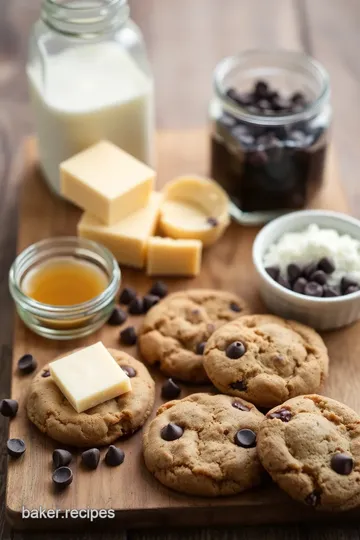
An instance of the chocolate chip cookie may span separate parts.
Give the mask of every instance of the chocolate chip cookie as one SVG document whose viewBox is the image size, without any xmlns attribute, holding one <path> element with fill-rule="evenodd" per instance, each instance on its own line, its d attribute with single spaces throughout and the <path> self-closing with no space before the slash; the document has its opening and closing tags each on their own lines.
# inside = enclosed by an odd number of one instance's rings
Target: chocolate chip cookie
<svg viewBox="0 0 360 540">
<path fill-rule="evenodd" d="M 242 397 L 260 407 L 271 408 L 294 396 L 315 392 L 319 390 L 328 371 L 328 355 L 326 347 L 320 336 L 311 328 L 293 321 L 287 321 L 273 315 L 249 315 L 238 319 L 223 326 L 210 337 L 204 350 L 204 367 L 211 381 L 221 392 Z"/>
<path fill-rule="evenodd" d="M 144 424 L 153 408 L 155 391 L 155 384 L 144 365 L 124 352 L 112 349 L 108 349 L 110 353 L 131 379 L 132 391 L 90 409 L 82 413 L 77 413 L 58 388 L 50 376 L 44 378 L 48 366 L 42 369 L 35 377 L 32 382 L 27 402 L 27 411 L 29 419 L 44 433 L 50 437 L 62 443 L 80 447 L 90 447 L 110 444 L 119 437 L 131 434 Z"/>
<path fill-rule="evenodd" d="M 270 411 L 260 426 L 257 439 L 257 448 L 260 460 L 275 482 L 293 498 L 315 508 L 325 510 L 347 510 L 360 504 L 360 416 L 345 405 L 329 398 L 317 395 L 307 395 L 290 399 L 280 406 Z"/>
<path fill-rule="evenodd" d="M 159 363 L 161 369 L 165 374 L 183 381 L 204 383 L 208 381 L 203 365 L 203 352 L 205 343 L 213 332 L 222 325 L 244 314 L 250 313 L 244 300 L 230 293 L 221 291 L 200 289 L 177 292 L 171 294 L 151 309 L 145 317 L 139 336 L 139 347 L 144 360 L 150 364 Z"/>
<path fill-rule="evenodd" d="M 253 487 L 261 483 L 262 471 L 256 451 L 256 436 L 260 425 L 264 417 L 253 405 L 241 399 L 223 395 L 214 395 L 199 393 L 180 400 L 166 403 L 159 409 L 156 417 L 149 425 L 144 434 L 143 449 L 146 466 L 162 484 L 179 492 L 210 497 L 236 494 Z"/>
</svg>

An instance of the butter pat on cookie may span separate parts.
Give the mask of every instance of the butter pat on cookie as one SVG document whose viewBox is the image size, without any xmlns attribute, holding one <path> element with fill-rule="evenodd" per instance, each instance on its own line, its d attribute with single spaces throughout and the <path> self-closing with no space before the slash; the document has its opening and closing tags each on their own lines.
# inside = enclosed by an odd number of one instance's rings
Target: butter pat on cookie
<svg viewBox="0 0 360 540">
<path fill-rule="evenodd" d="M 147 205 L 113 225 L 109 226 L 105 225 L 97 218 L 85 211 L 78 224 L 78 236 L 102 243 L 111 251 L 119 263 L 138 268 L 143 268 L 145 264 L 148 240 L 150 236 L 154 234 L 157 225 L 160 207 L 163 197 L 161 193 L 153 192 Z"/>
<path fill-rule="evenodd" d="M 119 221 L 147 204 L 154 184 L 155 172 L 150 168 L 113 144 L 107 141 L 101 141 L 61 163 L 60 168 L 61 190 L 62 195 L 81 208 L 95 216 L 104 224 L 111 225 Z"/>
<path fill-rule="evenodd" d="M 117 363 L 102 343 L 98 343 L 74 352 L 49 364 L 50 373 L 55 383 L 77 412 L 80 413 L 88 409 L 125 393 L 131 391 L 131 386 L 130 379 Z"/>
<path fill-rule="evenodd" d="M 148 242 L 147 265 L 147 274 L 152 276 L 156 275 L 163 276 L 195 276 L 199 274 L 201 267 L 202 245 L 201 241 L 197 240 L 183 239 L 176 239 L 156 237 L 151 237 Z"/>
</svg>

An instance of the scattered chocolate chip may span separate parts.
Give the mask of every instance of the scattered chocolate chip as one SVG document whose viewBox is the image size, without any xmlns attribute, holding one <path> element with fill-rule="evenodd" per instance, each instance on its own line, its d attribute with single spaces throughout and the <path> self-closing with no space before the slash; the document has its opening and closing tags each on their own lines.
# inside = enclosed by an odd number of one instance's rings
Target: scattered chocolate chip
<svg viewBox="0 0 360 540">
<path fill-rule="evenodd" d="M 125 328 L 124 330 L 120 332 L 120 342 L 125 345 L 132 346 L 130 345 L 135 345 L 137 341 L 137 335 L 134 327 L 132 326 Z"/>
<path fill-rule="evenodd" d="M 325 272 L 326 274 L 330 274 L 334 272 L 335 270 L 335 265 L 333 261 L 333 260 L 328 257 L 324 257 L 319 261 L 318 266 L 319 270 L 321 270 Z"/>
<path fill-rule="evenodd" d="M 249 408 L 242 403 L 238 401 L 233 401 L 232 404 L 233 407 L 241 411 L 248 412 L 250 411 L 250 408 Z"/>
<path fill-rule="evenodd" d="M 291 411 L 287 409 L 283 408 L 281 408 L 267 415 L 268 418 L 273 419 L 278 419 L 282 421 L 283 422 L 288 422 L 291 420 L 292 416 Z"/>
<path fill-rule="evenodd" d="M 237 359 L 241 357 L 245 354 L 246 350 L 245 346 L 242 342 L 238 341 L 231 343 L 226 349 L 226 356 L 231 359 Z"/>
<path fill-rule="evenodd" d="M 41 376 L 45 378 L 50 377 L 51 373 L 50 375 L 50 370 L 48 369 L 44 369 L 41 375 Z"/>
<path fill-rule="evenodd" d="M 341 280 L 340 285 L 340 289 L 343 295 L 344 294 L 345 294 L 349 287 L 358 286 L 358 283 L 354 280 L 346 276 L 344 276 Z"/>
<path fill-rule="evenodd" d="M 306 99 L 304 94 L 301 92 L 296 92 L 291 96 L 290 100 L 291 98 L 292 103 L 300 104 L 304 104 L 306 103 Z"/>
<path fill-rule="evenodd" d="M 277 266 L 269 266 L 271 267 L 266 267 L 265 270 L 268 273 L 272 279 L 277 280 L 280 274 L 280 268 Z"/>
<path fill-rule="evenodd" d="M 72 455 L 69 451 L 62 449 L 56 449 L 53 451 L 52 458 L 53 464 L 55 468 L 57 468 L 69 465 L 72 460 Z"/>
<path fill-rule="evenodd" d="M 231 302 L 229 307 L 230 307 L 231 310 L 237 313 L 241 312 L 242 310 L 240 306 L 236 303 L 235 302 Z"/>
<path fill-rule="evenodd" d="M 73 475 L 72 471 L 69 467 L 63 466 L 58 468 L 53 472 L 52 477 L 53 482 L 58 489 L 62 489 L 68 486 L 72 483 L 73 479 Z"/>
<path fill-rule="evenodd" d="M 20 372 L 24 374 L 28 374 L 32 372 L 36 369 L 37 365 L 37 363 L 34 357 L 30 354 L 24 354 L 18 361 L 18 368 Z"/>
<path fill-rule="evenodd" d="M 309 494 L 305 499 L 305 503 L 310 506 L 313 507 L 317 507 L 320 502 L 320 497 L 321 493 L 319 491 L 315 490 Z"/>
<path fill-rule="evenodd" d="M 126 374 L 129 378 L 132 378 L 136 376 L 136 371 L 133 367 L 129 366 L 120 366 L 121 368 Z"/>
<path fill-rule="evenodd" d="M 161 429 L 161 436 L 163 440 L 169 441 L 173 441 L 180 438 L 183 434 L 184 430 L 178 425 L 173 423 L 169 423 Z"/>
<path fill-rule="evenodd" d="M 337 473 L 343 475 L 348 475 L 353 471 L 354 461 L 352 457 L 344 453 L 337 453 L 332 456 L 331 461 L 331 468 Z"/>
<path fill-rule="evenodd" d="M 165 297 L 168 293 L 168 288 L 166 284 L 165 283 L 161 281 L 156 281 L 152 286 L 149 291 L 149 295 L 150 294 L 157 296 L 161 298 Z"/>
<path fill-rule="evenodd" d="M 327 276 L 325 272 L 321 270 L 316 270 L 310 277 L 310 281 L 314 281 L 322 285 L 326 284 L 327 280 Z"/>
<path fill-rule="evenodd" d="M 115 307 L 107 322 L 110 326 L 118 326 L 122 324 L 126 321 L 127 317 L 127 315 L 125 311 L 118 307 Z"/>
<path fill-rule="evenodd" d="M 232 383 L 230 384 L 230 388 L 232 388 L 234 390 L 242 391 L 246 391 L 247 387 L 247 385 L 246 381 L 239 380 Z"/>
<path fill-rule="evenodd" d="M 181 392 L 181 388 L 176 384 L 172 378 L 169 378 L 168 380 L 163 383 L 161 390 L 161 397 L 165 399 L 175 399 L 179 396 Z"/>
<path fill-rule="evenodd" d="M 15 438 L 7 440 L 7 450 L 9 455 L 14 458 L 18 458 L 22 456 L 25 452 L 26 448 L 25 442 L 21 439 Z"/>
<path fill-rule="evenodd" d="M 256 433 L 249 429 L 241 429 L 236 433 L 235 438 L 235 444 L 236 444 L 241 447 L 246 448 L 251 448 L 256 446 Z"/>
<path fill-rule="evenodd" d="M 317 270 L 317 263 L 315 262 L 311 262 L 304 267 L 302 271 L 303 276 L 307 279 L 309 279 L 312 274 Z"/>
<path fill-rule="evenodd" d="M 201 342 L 196 345 L 196 351 L 195 349 L 196 354 L 201 355 L 203 355 L 205 350 L 206 342 Z"/>
<path fill-rule="evenodd" d="M 307 283 L 304 289 L 304 294 L 308 296 L 317 297 L 322 297 L 323 295 L 323 287 L 318 283 L 314 281 L 312 281 Z"/>
<path fill-rule="evenodd" d="M 295 282 L 293 286 L 293 291 L 298 293 L 300 294 L 304 294 L 304 290 L 307 283 L 307 280 L 303 277 L 299 277 Z"/>
<path fill-rule="evenodd" d="M 287 279 L 284 278 L 280 275 L 279 275 L 276 281 L 283 287 L 287 289 L 291 289 L 290 283 L 289 283 Z"/>
<path fill-rule="evenodd" d="M 298 265 L 294 263 L 290 263 L 287 268 L 287 276 L 289 281 L 292 282 L 296 281 L 301 275 L 301 269 Z"/>
<path fill-rule="evenodd" d="M 119 300 L 120 303 L 125 305 L 129 305 L 132 300 L 137 296 L 136 290 L 131 287 L 125 287 L 122 291 L 120 295 Z"/>
<path fill-rule="evenodd" d="M 260 80 L 256 82 L 254 88 L 254 93 L 257 97 L 262 98 L 263 98 L 267 97 L 269 88 L 267 82 L 262 80 Z"/>
<path fill-rule="evenodd" d="M 144 313 L 144 303 L 142 299 L 137 297 L 130 302 L 130 303 L 128 307 L 128 313 L 132 315 L 140 315 Z"/>
<path fill-rule="evenodd" d="M 100 457 L 100 452 L 98 448 L 92 448 L 85 451 L 81 454 L 81 460 L 84 465 L 88 468 L 93 470 L 96 469 L 99 463 Z"/>
<path fill-rule="evenodd" d="M 2 399 L 0 403 L 0 412 L 4 417 L 8 417 L 12 418 L 15 417 L 18 411 L 19 406 L 17 401 L 12 399 Z"/>
<path fill-rule="evenodd" d="M 250 164 L 259 167 L 265 165 L 268 161 L 268 157 L 265 151 L 258 150 L 257 151 L 249 153 L 248 159 L 249 159 Z"/>
<path fill-rule="evenodd" d="M 159 296 L 147 294 L 143 298 L 143 311 L 146 313 L 155 305 L 160 301 L 160 297 Z"/>
<path fill-rule="evenodd" d="M 359 291 L 360 289 L 360 287 L 357 285 L 352 285 L 354 286 L 349 286 L 346 290 L 344 294 L 346 295 L 354 293 Z"/>
<path fill-rule="evenodd" d="M 327 285 L 324 285 L 323 290 L 323 296 L 326 297 L 338 297 L 339 295 L 339 293 L 333 288 Z"/>
<path fill-rule="evenodd" d="M 123 463 L 125 458 L 125 454 L 123 450 L 120 449 L 113 445 L 110 445 L 105 456 L 105 461 L 108 466 L 113 466 L 111 467 L 117 466 Z"/>
<path fill-rule="evenodd" d="M 207 221 L 207 222 L 211 227 L 215 227 L 218 226 L 219 222 L 217 218 L 213 217 L 208 217 L 206 221 Z"/>
</svg>

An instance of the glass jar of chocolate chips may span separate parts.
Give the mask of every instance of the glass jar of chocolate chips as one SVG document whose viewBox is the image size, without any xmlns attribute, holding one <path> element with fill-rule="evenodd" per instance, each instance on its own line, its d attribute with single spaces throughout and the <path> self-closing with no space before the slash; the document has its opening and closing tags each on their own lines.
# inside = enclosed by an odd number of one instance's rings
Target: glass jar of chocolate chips
<svg viewBox="0 0 360 540">
<path fill-rule="evenodd" d="M 288 51 L 249 51 L 222 60 L 215 69 L 214 80 L 214 96 L 210 104 L 211 127 L 211 175 L 227 192 L 231 199 L 231 214 L 240 223 L 262 223 L 289 211 L 305 207 L 320 187 L 324 177 L 325 161 L 332 113 L 331 109 L 329 80 L 326 70 L 316 61 L 301 53 Z"/>
</svg>

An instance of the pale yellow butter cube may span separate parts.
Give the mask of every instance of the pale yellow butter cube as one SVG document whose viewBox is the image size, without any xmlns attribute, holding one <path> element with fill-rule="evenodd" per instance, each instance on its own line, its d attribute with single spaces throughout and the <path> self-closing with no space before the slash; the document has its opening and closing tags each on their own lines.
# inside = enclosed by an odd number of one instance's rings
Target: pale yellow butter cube
<svg viewBox="0 0 360 540">
<path fill-rule="evenodd" d="M 63 162 L 60 167 L 61 191 L 62 195 L 106 224 L 111 225 L 124 218 L 147 204 L 154 184 L 155 172 L 147 166 L 113 144 L 107 141 L 101 141 Z"/>
<path fill-rule="evenodd" d="M 176 276 L 195 276 L 199 274 L 201 267 L 202 244 L 200 240 L 180 239 L 176 239 L 156 237 L 151 237 L 148 243 L 147 266 L 147 275 Z"/>
<path fill-rule="evenodd" d="M 157 225 L 161 203 L 163 198 L 162 194 L 153 191 L 147 206 L 137 211 L 111 226 L 107 226 L 101 223 L 98 219 L 87 212 L 84 213 L 79 222 L 77 230 L 79 236 L 99 242 L 106 246 L 113 254 L 119 263 L 138 268 L 143 268 L 145 264 L 148 240 L 150 236 L 154 234 Z"/>
<path fill-rule="evenodd" d="M 117 363 L 102 343 L 99 342 L 91 346 L 84 348 L 51 363 L 49 367 L 52 378 L 61 391 L 73 407 L 79 413 L 125 393 L 131 391 L 131 386 L 130 379 Z"/>
</svg>

